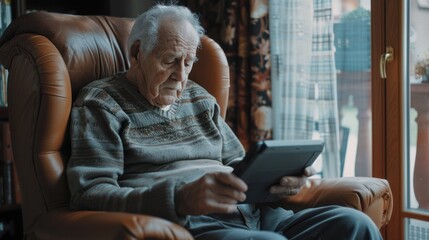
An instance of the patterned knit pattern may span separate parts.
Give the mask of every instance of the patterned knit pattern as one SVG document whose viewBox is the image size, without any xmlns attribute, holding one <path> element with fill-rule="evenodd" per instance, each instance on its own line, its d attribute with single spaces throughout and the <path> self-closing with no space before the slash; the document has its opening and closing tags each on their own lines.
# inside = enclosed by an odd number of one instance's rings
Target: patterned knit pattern
<svg viewBox="0 0 429 240">
<path fill-rule="evenodd" d="M 94 81 L 82 89 L 73 106 L 71 116 L 71 137 L 72 151 L 67 170 L 67 174 L 71 195 L 71 207 L 75 209 L 83 209 L 117 211 L 147 214 L 164 218 L 183 225 L 188 218 L 176 215 L 174 199 L 176 190 L 185 183 L 195 180 L 207 172 L 220 171 L 232 171 L 229 166 L 235 159 L 244 157 L 244 150 L 238 139 L 220 116 L 220 110 L 214 97 L 196 83 L 189 81 L 180 99 L 173 104 L 167 112 L 149 104 L 133 85 L 126 80 L 124 72 L 110 78 Z"/>
</svg>

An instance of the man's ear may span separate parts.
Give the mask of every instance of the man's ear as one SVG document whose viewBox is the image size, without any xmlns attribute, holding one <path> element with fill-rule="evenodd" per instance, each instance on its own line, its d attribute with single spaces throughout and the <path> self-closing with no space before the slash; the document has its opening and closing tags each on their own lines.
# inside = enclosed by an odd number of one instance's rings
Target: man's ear
<svg viewBox="0 0 429 240">
<path fill-rule="evenodd" d="M 140 51 L 140 40 L 136 40 L 131 46 L 130 51 L 130 56 L 131 66 L 134 66 L 139 64 L 139 59 L 138 59 Z"/>
</svg>

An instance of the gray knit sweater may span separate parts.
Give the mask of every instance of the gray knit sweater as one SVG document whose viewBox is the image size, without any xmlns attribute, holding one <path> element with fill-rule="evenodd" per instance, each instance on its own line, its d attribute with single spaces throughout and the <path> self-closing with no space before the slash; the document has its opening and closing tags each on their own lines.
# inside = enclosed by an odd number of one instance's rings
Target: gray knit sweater
<svg viewBox="0 0 429 240">
<path fill-rule="evenodd" d="M 71 139 L 72 151 L 67 170 L 67 174 L 71 195 L 71 208 L 79 209 L 117 211 L 139 213 L 157 216 L 183 225 L 188 218 L 176 214 L 175 205 L 175 193 L 180 186 L 196 179 L 208 172 L 219 171 L 231 171 L 231 167 L 227 166 L 244 155 L 243 147 L 231 130 L 220 116 L 219 109 L 214 97 L 196 83 L 189 81 L 180 99 L 174 103 L 168 111 L 164 111 L 149 104 L 133 85 L 126 80 L 124 72 L 112 77 L 92 82 L 81 90 L 73 106 L 71 116 Z"/>
</svg>

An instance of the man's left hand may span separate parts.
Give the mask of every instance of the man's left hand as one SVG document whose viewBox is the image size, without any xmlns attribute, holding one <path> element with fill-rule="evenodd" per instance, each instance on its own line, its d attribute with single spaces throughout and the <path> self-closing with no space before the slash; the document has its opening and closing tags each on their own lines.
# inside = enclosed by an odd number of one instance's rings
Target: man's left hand
<svg viewBox="0 0 429 240">
<path fill-rule="evenodd" d="M 306 168 L 303 175 L 299 176 L 285 176 L 281 178 L 278 185 L 274 185 L 270 187 L 270 193 L 273 194 L 281 196 L 291 196 L 296 194 L 300 192 L 303 186 L 305 185 L 308 178 L 316 173 L 316 170 L 312 167 L 311 166 Z"/>
</svg>

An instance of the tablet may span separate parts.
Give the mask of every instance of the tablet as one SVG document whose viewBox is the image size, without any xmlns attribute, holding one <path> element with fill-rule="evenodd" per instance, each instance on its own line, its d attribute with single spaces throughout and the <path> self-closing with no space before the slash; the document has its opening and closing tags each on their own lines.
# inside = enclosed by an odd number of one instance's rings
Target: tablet
<svg viewBox="0 0 429 240">
<path fill-rule="evenodd" d="M 305 168 L 312 165 L 324 148 L 324 143 L 320 140 L 267 140 L 256 144 L 249 150 L 244 159 L 235 166 L 233 173 L 244 181 L 248 186 L 248 190 L 246 193 L 246 199 L 243 203 L 254 203 L 271 202 L 277 200 L 276 196 L 269 193 L 269 189 L 273 184 L 278 184 L 282 176 L 298 176 L 304 174 Z"/>
</svg>

